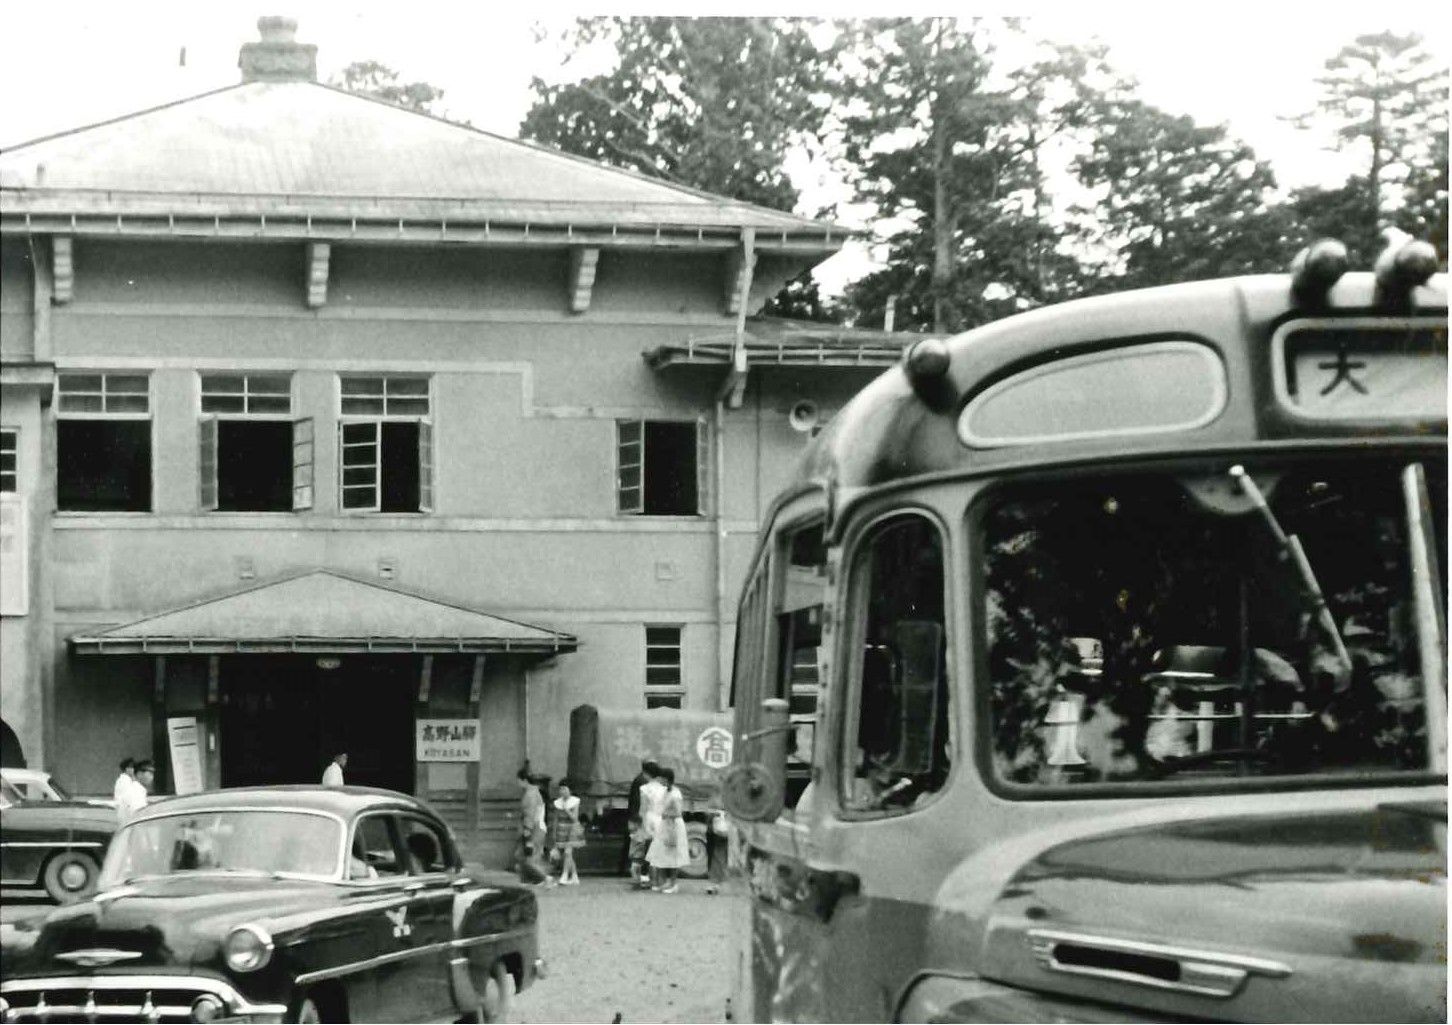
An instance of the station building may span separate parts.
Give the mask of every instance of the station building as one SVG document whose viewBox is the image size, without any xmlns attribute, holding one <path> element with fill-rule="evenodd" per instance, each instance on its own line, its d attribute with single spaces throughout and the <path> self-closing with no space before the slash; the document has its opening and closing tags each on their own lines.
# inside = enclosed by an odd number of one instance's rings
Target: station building
<svg viewBox="0 0 1452 1025">
<path fill-rule="evenodd" d="M 0 505 L 4 520 L 0 701 L 6 759 L 52 770 L 79 792 L 108 791 L 120 756 L 155 757 L 162 790 L 316 780 L 335 749 L 350 752 L 349 780 L 419 793 L 445 811 L 464 835 L 482 841 L 518 795 L 513 775 L 524 760 L 557 776 L 564 770 L 570 709 L 576 706 L 725 708 L 736 600 L 762 512 L 798 458 L 811 427 L 901 354 L 898 337 L 779 322 L 752 315 L 787 281 L 838 250 L 845 234 L 832 225 L 670 185 L 318 84 L 315 53 L 284 19 L 262 19 L 262 40 L 242 47 L 238 85 L 5 150 L 0 156 Z"/>
</svg>

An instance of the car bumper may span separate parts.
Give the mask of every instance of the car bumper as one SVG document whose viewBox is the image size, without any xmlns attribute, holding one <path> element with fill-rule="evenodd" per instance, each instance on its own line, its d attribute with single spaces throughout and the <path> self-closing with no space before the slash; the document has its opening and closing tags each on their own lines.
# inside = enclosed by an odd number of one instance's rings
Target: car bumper
<svg viewBox="0 0 1452 1025">
<path fill-rule="evenodd" d="M 121 974 L 100 976 L 81 975 L 6 979 L 0 986 L 0 1018 L 4 1023 L 75 1019 L 97 1022 L 191 1022 L 193 1002 L 207 995 L 222 1002 L 222 1015 L 212 1020 L 224 1022 L 283 1022 L 288 1008 L 283 1004 L 251 1003 L 227 982 L 213 977 L 189 975 L 136 975 Z"/>
</svg>

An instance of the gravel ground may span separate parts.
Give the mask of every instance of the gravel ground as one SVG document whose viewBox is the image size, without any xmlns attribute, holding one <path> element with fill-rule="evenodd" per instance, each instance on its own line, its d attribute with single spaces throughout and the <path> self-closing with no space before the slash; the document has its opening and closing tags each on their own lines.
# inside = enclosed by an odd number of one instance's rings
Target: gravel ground
<svg viewBox="0 0 1452 1025">
<path fill-rule="evenodd" d="M 541 951 L 549 964 L 549 976 L 517 997 L 510 1020 L 523 1023 L 571 1022 L 610 1023 L 618 1013 L 621 1023 L 723 1021 L 734 965 L 733 927 L 740 898 L 731 886 L 684 879 L 678 893 L 667 895 L 630 890 L 627 878 L 585 878 L 578 887 L 558 887 L 539 890 Z"/>
</svg>

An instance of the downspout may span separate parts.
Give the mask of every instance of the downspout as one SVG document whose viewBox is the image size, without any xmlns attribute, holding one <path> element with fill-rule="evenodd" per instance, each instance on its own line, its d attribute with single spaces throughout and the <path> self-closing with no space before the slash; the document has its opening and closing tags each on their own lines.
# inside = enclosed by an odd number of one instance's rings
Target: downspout
<svg viewBox="0 0 1452 1025">
<path fill-rule="evenodd" d="M 726 631 L 727 609 L 725 550 L 726 536 L 724 509 L 725 501 L 724 442 L 725 408 L 740 408 L 747 380 L 748 366 L 745 342 L 745 322 L 755 265 L 754 228 L 742 228 L 742 267 L 738 288 L 736 325 L 730 368 L 716 396 L 713 412 L 713 481 L 714 501 L 713 520 L 715 584 L 715 615 L 717 647 L 717 711 L 725 711 L 728 707 L 730 688 L 730 667 Z"/>
</svg>

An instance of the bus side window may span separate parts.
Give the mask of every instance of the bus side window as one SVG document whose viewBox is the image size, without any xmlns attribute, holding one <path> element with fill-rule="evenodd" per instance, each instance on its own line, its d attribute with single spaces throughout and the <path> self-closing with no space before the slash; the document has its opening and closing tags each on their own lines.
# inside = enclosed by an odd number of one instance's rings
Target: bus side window
<svg viewBox="0 0 1452 1025">
<path fill-rule="evenodd" d="M 860 810 L 907 809 L 941 789 L 950 768 L 942 543 L 936 527 L 922 516 L 908 515 L 886 521 L 858 548 L 853 565 L 855 606 L 863 617 L 856 634 L 863 644 L 855 716 L 848 719 L 845 807 Z"/>
<path fill-rule="evenodd" d="M 810 779 L 820 681 L 819 650 L 822 640 L 822 621 L 826 589 L 826 554 L 823 525 L 820 520 L 785 533 L 780 541 L 781 567 L 773 609 L 777 647 L 775 655 L 775 678 L 770 688 L 770 696 L 788 700 L 792 733 L 789 740 L 786 786 L 786 808 L 795 809 Z"/>
</svg>

